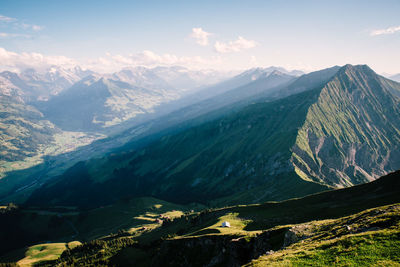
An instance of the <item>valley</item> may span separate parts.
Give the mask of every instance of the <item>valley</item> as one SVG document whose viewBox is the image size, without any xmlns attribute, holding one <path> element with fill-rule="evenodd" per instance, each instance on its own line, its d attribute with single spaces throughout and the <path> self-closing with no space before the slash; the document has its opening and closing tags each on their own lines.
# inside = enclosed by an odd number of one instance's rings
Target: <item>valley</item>
<svg viewBox="0 0 400 267">
<path fill-rule="evenodd" d="M 311 1 L 301 0 L 273 1 L 254 0 L 240 1 L 89 1 L 66 0 L 52 1 L 1 0 L 0 11 L 0 267 L 109 267 L 154 267 L 341 266 L 400 266 L 400 48 L 399 0 L 364 1 Z"/>
<path fill-rule="evenodd" d="M 103 207 L 89 212 L 74 219 L 75 212 L 61 207 L 52 211 L 43 212 L 22 209 L 18 211 L 21 222 L 19 227 L 24 227 L 23 218 L 36 213 L 35 221 L 48 220 L 52 225 L 52 231 L 70 235 L 69 239 L 79 238 L 73 230 L 54 231 L 70 227 L 67 222 L 72 221 L 80 233 L 84 229 L 89 235 L 88 240 L 95 238 L 98 233 L 89 231 L 95 228 L 99 229 L 99 221 L 110 226 L 125 222 L 117 233 L 112 228 L 104 229 L 103 234 L 109 231 L 113 233 L 64 252 L 57 261 L 42 261 L 43 265 L 64 264 L 76 266 L 83 264 L 124 266 L 131 263 L 140 266 L 163 266 L 167 263 L 171 266 L 202 266 L 210 263 L 237 266 L 246 264 L 253 266 L 268 264 L 308 264 L 316 260 L 322 265 L 333 261 L 343 264 L 358 262 L 375 264 L 382 260 L 389 264 L 395 264 L 398 260 L 399 209 L 398 204 L 399 200 L 399 172 L 395 172 L 367 184 L 315 194 L 307 197 L 280 202 L 268 202 L 263 204 L 243 205 L 204 210 L 200 207 L 192 206 L 192 210 L 178 211 L 179 207 L 154 199 L 135 199 L 125 200 L 113 207 Z M 221 227 L 222 221 L 230 221 L 230 228 Z M 136 227 L 131 218 L 137 214 L 133 219 L 142 221 Z M 9 259 L 16 253 L 10 253 L 2 258 Z M 60 214 L 56 223 L 52 222 L 56 220 L 55 213 Z M 161 213 L 172 209 L 177 209 L 173 212 Z M 16 216 L 9 213 L 1 216 Z M 371 248 L 375 249 L 373 253 L 368 252 Z M 153 218 L 161 218 L 159 223 Z M 135 208 L 141 205 L 142 211 Z"/>
<path fill-rule="evenodd" d="M 0 261 L 25 265 L 53 266 L 109 265 L 166 266 L 188 266 L 221 265 L 225 266 L 304 265 L 312 262 L 348 264 L 360 261 L 373 264 L 386 260 L 389 265 L 399 260 L 394 256 L 397 252 L 399 187 L 398 182 L 400 131 L 400 84 L 378 75 L 366 65 L 344 65 L 313 72 L 296 77 L 275 69 L 254 69 L 235 76 L 229 80 L 169 100 L 163 96 L 165 102 L 156 104 L 160 109 L 127 119 L 122 116 L 128 106 L 120 106 L 119 110 L 103 108 L 114 101 L 117 106 L 122 101 L 116 96 L 125 90 L 138 90 L 126 82 L 130 76 L 118 76 L 121 81 L 90 75 L 45 102 L 27 103 L 22 99 L 4 102 L 5 108 L 14 107 L 3 123 L 10 124 L 11 115 L 32 124 L 16 124 L 20 132 L 37 133 L 26 142 L 32 149 L 19 142 L 19 159 L 4 158 L 4 176 L 0 181 L 1 210 L 2 240 L 9 240 L 1 246 Z M 113 126 L 92 121 L 102 112 L 102 118 L 117 118 Z M 64 112 L 69 103 L 78 104 L 77 108 Z M 5 132 L 24 141 L 24 135 Z M 371 249 L 377 252 L 366 257 L 362 256 Z M 344 248 L 353 257 L 340 254 Z M 97 99 L 86 105 L 89 96 Z M 226 220 L 231 227 L 220 227 Z M 349 244 L 357 244 L 355 249 L 349 250 Z M 6 151 L 17 141 L 10 141 Z M 129 96 L 125 103 L 135 102 Z M 206 98 L 207 89 L 212 93 Z M 199 258 L 195 251 L 202 251 Z"/>
</svg>

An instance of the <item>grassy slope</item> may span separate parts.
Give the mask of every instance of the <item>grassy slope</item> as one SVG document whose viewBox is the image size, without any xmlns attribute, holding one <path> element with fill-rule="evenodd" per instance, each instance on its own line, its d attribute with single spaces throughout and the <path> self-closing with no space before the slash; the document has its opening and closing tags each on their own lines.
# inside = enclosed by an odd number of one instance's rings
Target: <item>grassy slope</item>
<svg viewBox="0 0 400 267">
<path fill-rule="evenodd" d="M 47 209 L 29 208 L 22 208 L 6 214 L 0 214 L 0 227 L 7 230 L 0 232 L 0 240 L 10 240 L 6 243 L 0 243 L 0 254 L 26 246 L 40 242 L 64 242 L 73 240 L 88 241 L 117 233 L 121 231 L 129 233 L 140 233 L 144 228 L 149 229 L 159 226 L 162 221 L 157 221 L 160 216 L 174 218 L 181 215 L 189 210 L 198 210 L 204 207 L 195 204 L 184 206 L 174 204 L 164 201 L 148 197 L 146 198 L 124 199 L 117 203 L 88 211 L 80 211 L 73 207 L 55 207 Z"/>
<path fill-rule="evenodd" d="M 103 205 L 108 202 L 115 201 L 115 196 L 137 195 L 141 196 L 150 195 L 170 201 L 183 203 L 197 201 L 201 199 L 209 200 L 229 196 L 237 203 L 260 201 L 275 199 L 279 200 L 300 196 L 328 189 L 326 187 L 304 181 L 297 176 L 288 162 L 291 156 L 290 148 L 294 144 L 298 128 L 304 121 L 308 107 L 316 101 L 319 93 L 318 89 L 269 103 L 253 104 L 234 114 L 187 130 L 177 134 L 168 135 L 137 151 L 113 154 L 102 160 L 95 160 L 80 164 L 71 169 L 52 184 L 45 185 L 34 193 L 29 203 L 36 205 L 46 203 L 69 205 Z M 224 203 L 230 203 L 229 199 L 224 198 Z M 77 191 L 75 184 L 80 184 Z M 168 150 L 168 158 L 164 155 Z"/>
<path fill-rule="evenodd" d="M 332 80 L 325 85 L 317 101 L 310 107 L 304 124 L 299 131 L 293 151 L 292 159 L 303 178 L 310 179 L 337 187 L 349 186 L 370 181 L 388 172 L 400 168 L 399 154 L 400 132 L 400 100 L 391 94 L 398 92 L 400 85 L 379 76 L 366 66 L 345 66 L 339 70 Z"/>
<path fill-rule="evenodd" d="M 326 79 L 316 79 L 323 74 L 304 76 L 286 88 L 288 93 L 303 92 L 277 101 L 252 104 L 230 115 L 176 133 L 166 134 L 143 147 L 133 146 L 102 158 L 81 163 L 53 181 L 34 192 L 28 203 L 36 205 L 50 204 L 61 205 L 77 205 L 83 207 L 95 207 L 116 201 L 118 197 L 130 195 L 139 196 L 152 196 L 176 203 L 184 203 L 205 199 L 205 203 L 217 206 L 241 203 L 256 203 L 269 200 L 283 200 L 325 190 L 329 187 L 343 187 L 370 181 L 399 167 L 400 119 L 399 101 L 388 90 L 395 84 L 383 79 L 366 66 L 347 66 L 325 70 L 323 77 L 332 79 L 327 83 Z M 313 81 L 304 81 L 307 77 Z M 70 187 L 75 190 L 65 190 Z"/>
<path fill-rule="evenodd" d="M 78 241 L 74 241 L 67 243 L 54 243 L 42 244 L 36 245 L 29 247 L 25 253 L 25 257 L 16 263 L 20 266 L 32 266 L 42 261 L 49 261 L 57 259 L 66 249 L 72 249 L 82 244 Z"/>
<path fill-rule="evenodd" d="M 48 121 L 43 119 L 43 115 L 33 107 L 6 96 L 0 96 L 0 137 L 0 177 L 3 176 L 4 171 L 12 170 L 12 166 L 8 166 L 7 163 L 15 161 L 20 161 L 28 157 L 35 156 L 39 151 L 43 150 L 42 145 L 53 142 L 53 134 L 57 133 L 57 129 Z"/>
<path fill-rule="evenodd" d="M 62 258 L 63 262 L 79 264 L 84 258 L 86 262 L 121 265 L 134 263 L 139 266 L 159 265 L 194 266 L 207 264 L 214 260 L 216 264 L 246 264 L 271 250 L 276 251 L 270 256 L 260 258 L 259 264 L 277 257 L 276 261 L 291 262 L 295 265 L 310 263 L 307 255 L 316 262 L 333 264 L 336 260 L 340 263 L 351 262 L 350 256 L 342 253 L 343 249 L 361 254 L 354 262 L 372 264 L 385 259 L 388 263 L 400 261 L 397 257 L 398 245 L 400 209 L 399 204 L 375 209 L 356 214 L 361 211 L 378 206 L 400 202 L 400 172 L 396 172 L 370 183 L 349 188 L 320 193 L 299 199 L 288 200 L 283 202 L 231 207 L 187 215 L 148 231 L 137 232 L 133 231 L 131 236 L 112 237 L 108 240 L 93 242 L 71 251 Z M 288 244 L 285 237 L 289 230 L 294 231 L 300 243 Z M 231 228 L 220 228 L 221 222 L 226 220 L 231 223 Z M 363 256 L 370 249 L 375 249 L 376 254 L 369 257 Z M 328 255 L 329 249 L 335 256 Z M 349 244 L 356 244 L 349 250 Z M 98 253 L 105 249 L 105 253 Z M 349 224 L 351 231 L 347 229 Z M 283 244 L 286 248 L 282 250 Z M 289 255 L 286 259 L 284 255 Z"/>
<path fill-rule="evenodd" d="M 395 205 L 385 206 L 368 210 L 354 215 L 333 220 L 313 221 L 306 224 L 291 226 L 292 231 L 296 233 L 298 240 L 279 251 L 262 256 L 245 266 L 326 266 L 330 265 L 341 266 L 400 266 L 400 203 Z"/>
</svg>

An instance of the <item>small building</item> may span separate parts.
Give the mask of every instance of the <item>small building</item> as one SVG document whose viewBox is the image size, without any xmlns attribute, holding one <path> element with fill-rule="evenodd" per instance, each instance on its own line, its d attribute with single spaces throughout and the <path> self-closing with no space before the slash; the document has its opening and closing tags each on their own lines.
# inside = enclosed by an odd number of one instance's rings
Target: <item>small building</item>
<svg viewBox="0 0 400 267">
<path fill-rule="evenodd" d="M 221 226 L 222 227 L 230 227 L 230 223 L 228 221 L 224 221 Z"/>
</svg>

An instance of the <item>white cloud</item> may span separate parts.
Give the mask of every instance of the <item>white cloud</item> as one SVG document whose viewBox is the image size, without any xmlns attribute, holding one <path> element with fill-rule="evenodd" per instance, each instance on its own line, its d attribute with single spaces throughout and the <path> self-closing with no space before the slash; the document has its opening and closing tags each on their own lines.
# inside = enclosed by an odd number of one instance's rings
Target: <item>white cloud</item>
<svg viewBox="0 0 400 267">
<path fill-rule="evenodd" d="M 201 28 L 192 28 L 192 32 L 189 36 L 195 39 L 196 39 L 197 44 L 201 45 L 202 46 L 207 46 L 209 42 L 208 37 L 213 34 L 205 31 Z"/>
<path fill-rule="evenodd" d="M 0 21 L 5 22 L 9 22 L 16 21 L 16 19 L 14 18 L 9 17 L 1 15 L 0 16 Z"/>
<path fill-rule="evenodd" d="M 106 53 L 105 56 L 83 63 L 84 67 L 100 72 L 109 72 L 116 71 L 123 68 L 128 67 L 143 66 L 147 67 L 164 66 L 175 66 L 173 65 L 185 66 L 194 69 L 210 68 L 221 65 L 222 61 L 219 56 L 215 57 L 206 58 L 198 56 L 189 57 L 179 56 L 172 54 L 163 54 L 161 55 L 149 50 L 145 50 L 141 52 L 127 55 L 114 55 L 110 53 Z"/>
<path fill-rule="evenodd" d="M 8 70 L 18 72 L 28 68 L 34 68 L 38 70 L 44 70 L 54 65 L 69 68 L 79 65 L 79 66 L 99 72 L 106 73 L 117 71 L 123 68 L 141 66 L 149 67 L 162 66 L 184 66 L 193 69 L 218 68 L 223 65 L 222 60 L 220 56 L 214 56 L 207 58 L 196 56 L 191 57 L 179 56 L 172 54 L 158 54 L 152 51 L 147 50 L 137 53 L 127 55 L 123 55 L 107 53 L 103 56 L 95 59 L 80 60 L 80 61 L 63 56 L 50 56 L 37 53 L 30 53 L 24 52 L 20 53 L 12 52 L 0 47 L 0 71 Z"/>
<path fill-rule="evenodd" d="M 252 48 L 258 45 L 257 41 L 251 40 L 247 40 L 243 37 L 239 36 L 237 40 L 226 43 L 221 42 L 217 41 L 214 46 L 215 50 L 219 53 L 239 52 L 243 50 Z"/>
<path fill-rule="evenodd" d="M 0 32 L 0 38 L 13 38 L 18 37 L 27 38 L 31 38 L 31 36 L 26 34 L 12 33 L 10 33 Z"/>
<path fill-rule="evenodd" d="M 19 25 L 24 29 L 26 29 L 35 31 L 39 31 L 43 29 L 44 27 L 42 26 L 29 24 L 23 23 Z"/>
<path fill-rule="evenodd" d="M 15 18 L 8 17 L 3 15 L 0 15 L 0 22 L 11 23 L 11 24 L 14 28 L 25 30 L 41 31 L 44 27 L 42 26 L 31 24 L 26 23 L 22 22 Z M 7 38 L 8 37 L 20 37 L 24 35 L 25 34 L 20 34 L 14 33 L 16 34 L 8 34 Z M 1 37 L 5 37 L 4 35 Z"/>
<path fill-rule="evenodd" d="M 375 30 L 370 32 L 371 37 L 372 36 L 385 35 L 389 34 L 393 34 L 400 31 L 400 26 L 395 26 L 391 27 L 384 29 Z"/>
<path fill-rule="evenodd" d="M 20 53 L 12 52 L 0 47 L 0 60 L 1 64 L 0 71 L 9 70 L 16 71 L 20 71 L 27 68 L 34 68 L 39 70 L 47 68 L 53 65 L 68 67 L 72 67 L 77 65 L 76 61 L 70 58 L 63 56 L 46 56 L 39 53 L 25 53 L 27 52 Z"/>
</svg>

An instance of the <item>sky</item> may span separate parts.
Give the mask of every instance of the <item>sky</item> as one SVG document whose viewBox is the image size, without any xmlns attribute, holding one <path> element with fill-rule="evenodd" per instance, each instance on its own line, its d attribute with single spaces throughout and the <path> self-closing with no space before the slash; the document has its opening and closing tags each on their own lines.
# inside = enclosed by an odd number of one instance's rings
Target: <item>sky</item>
<svg viewBox="0 0 400 267">
<path fill-rule="evenodd" d="M 8 69 L 15 70 L 31 67 L 44 68 L 50 65 L 74 66 L 78 65 L 101 72 L 110 72 L 130 66 L 180 65 L 194 69 L 241 70 L 255 67 L 281 66 L 291 70 L 296 69 L 310 71 L 343 64 L 367 64 L 379 73 L 395 74 L 400 72 L 400 1 L 392 0 L 300 1 L 245 0 L 239 1 L 212 0 L 192 1 L 187 0 L 139 1 L 87 1 L 0 0 L 0 70 Z"/>
</svg>

